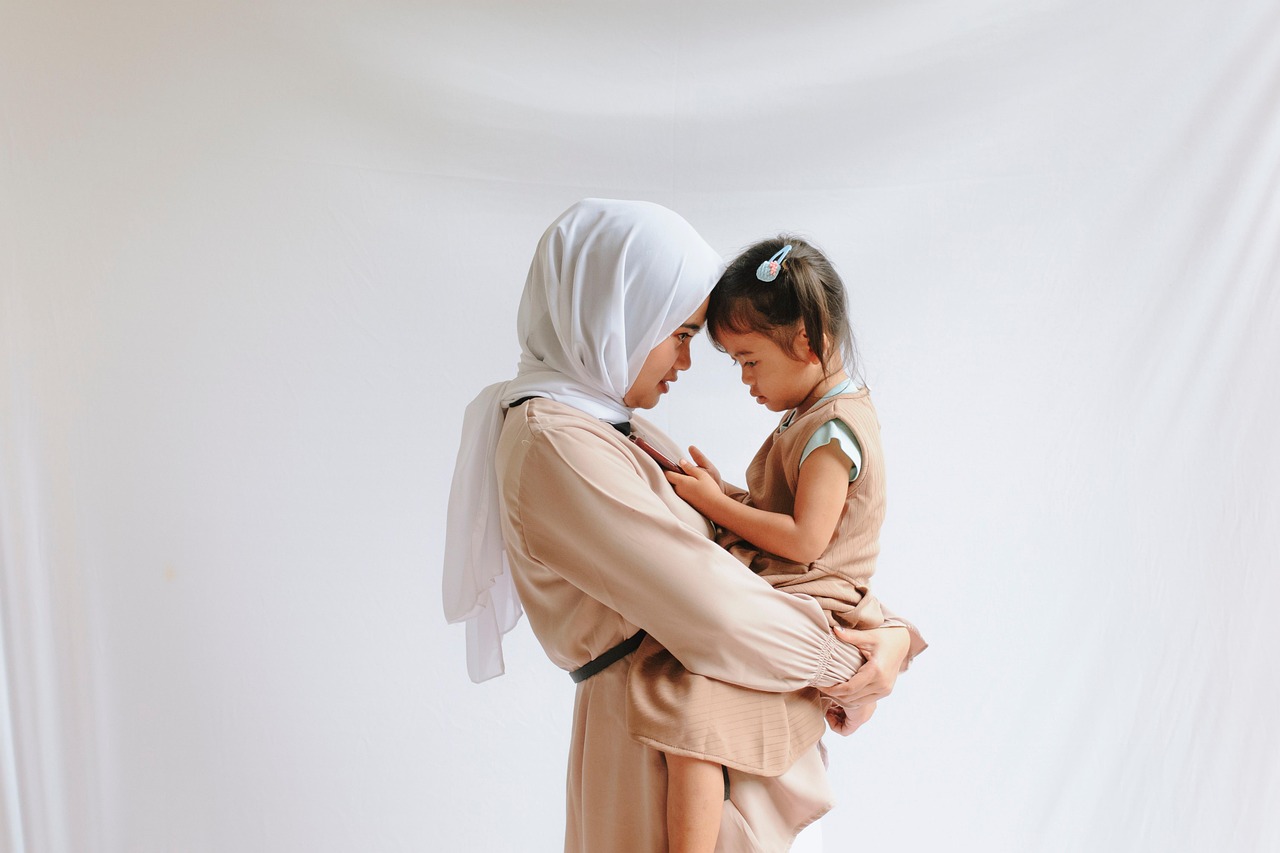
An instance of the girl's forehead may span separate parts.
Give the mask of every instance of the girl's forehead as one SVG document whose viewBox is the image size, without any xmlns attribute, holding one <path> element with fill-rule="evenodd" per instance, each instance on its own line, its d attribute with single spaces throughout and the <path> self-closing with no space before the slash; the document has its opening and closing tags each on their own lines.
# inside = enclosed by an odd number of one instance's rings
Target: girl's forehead
<svg viewBox="0 0 1280 853">
<path fill-rule="evenodd" d="M 756 331 L 742 332 L 723 330 L 717 336 L 717 341 L 724 350 L 730 355 L 751 353 L 758 354 L 781 350 L 777 343 L 770 337 Z"/>
</svg>

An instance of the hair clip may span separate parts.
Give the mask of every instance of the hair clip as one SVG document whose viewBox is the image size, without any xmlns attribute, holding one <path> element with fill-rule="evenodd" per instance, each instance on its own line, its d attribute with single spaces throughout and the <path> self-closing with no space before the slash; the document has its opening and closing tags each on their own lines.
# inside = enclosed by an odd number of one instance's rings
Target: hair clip
<svg viewBox="0 0 1280 853">
<path fill-rule="evenodd" d="M 775 280 L 779 274 L 782 263 L 788 255 L 792 248 L 792 244 L 787 244 L 767 260 L 761 263 L 757 269 L 756 274 L 757 279 L 763 282 L 771 282 Z"/>
</svg>

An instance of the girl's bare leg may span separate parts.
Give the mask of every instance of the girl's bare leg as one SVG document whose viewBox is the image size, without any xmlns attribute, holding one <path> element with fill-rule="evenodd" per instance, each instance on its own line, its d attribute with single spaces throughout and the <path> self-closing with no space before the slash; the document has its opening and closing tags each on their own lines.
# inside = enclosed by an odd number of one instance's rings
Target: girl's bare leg
<svg viewBox="0 0 1280 853">
<path fill-rule="evenodd" d="M 719 832 L 724 795 L 723 771 L 718 763 L 672 754 L 667 754 L 668 779 L 667 802 L 667 822 L 670 853 L 713 853 Z"/>
</svg>

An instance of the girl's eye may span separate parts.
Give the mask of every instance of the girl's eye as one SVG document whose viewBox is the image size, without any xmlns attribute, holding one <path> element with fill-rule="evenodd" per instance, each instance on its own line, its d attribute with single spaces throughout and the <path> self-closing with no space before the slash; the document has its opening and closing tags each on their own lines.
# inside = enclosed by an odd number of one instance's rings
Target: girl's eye
<svg viewBox="0 0 1280 853">
<path fill-rule="evenodd" d="M 677 340 L 681 343 L 683 343 L 691 338 L 693 334 L 689 333 L 681 332 L 676 335 Z"/>
</svg>

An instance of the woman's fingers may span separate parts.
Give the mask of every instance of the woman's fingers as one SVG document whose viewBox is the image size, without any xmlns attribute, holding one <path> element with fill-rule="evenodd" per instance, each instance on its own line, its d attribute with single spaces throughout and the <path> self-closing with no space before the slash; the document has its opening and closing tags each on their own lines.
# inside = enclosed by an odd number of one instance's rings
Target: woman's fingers
<svg viewBox="0 0 1280 853">
<path fill-rule="evenodd" d="M 895 678 L 887 677 L 881 668 L 874 659 L 868 659 L 853 676 L 850 680 L 843 684 L 821 689 L 824 693 L 847 708 L 857 705 L 877 701 L 887 696 L 892 690 Z"/>
<path fill-rule="evenodd" d="M 860 630 L 837 628 L 835 632 L 838 638 L 855 646 L 865 656 L 865 661 L 849 681 L 822 690 L 846 708 L 877 701 L 891 693 L 910 647 L 910 635 L 905 627 L 893 626 L 886 628 Z"/>
<path fill-rule="evenodd" d="M 876 702 L 871 702 L 847 708 L 835 705 L 829 708 L 826 713 L 827 719 L 832 731 L 843 736 L 849 736 L 870 719 L 876 708 Z"/>
<path fill-rule="evenodd" d="M 868 629 L 852 629 L 841 627 L 835 627 L 835 635 L 843 641 L 853 645 L 868 658 L 875 658 L 882 663 L 896 663 L 899 671 L 910 650 L 911 636 L 906 626 L 893 625 L 891 626 Z"/>
<path fill-rule="evenodd" d="M 848 718 L 844 708 L 838 705 L 831 704 L 825 712 L 825 717 L 829 727 L 832 731 L 845 737 L 852 732 L 848 728 Z"/>
</svg>

